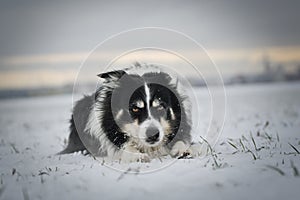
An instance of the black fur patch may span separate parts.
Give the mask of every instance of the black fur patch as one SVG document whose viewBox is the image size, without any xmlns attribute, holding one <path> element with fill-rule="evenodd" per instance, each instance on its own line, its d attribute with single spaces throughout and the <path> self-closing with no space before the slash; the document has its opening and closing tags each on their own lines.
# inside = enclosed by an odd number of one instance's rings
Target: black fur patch
<svg viewBox="0 0 300 200">
<path fill-rule="evenodd" d="M 100 112 L 103 112 L 102 116 L 99 120 L 99 123 L 101 123 L 101 127 L 105 133 L 108 139 L 115 145 L 119 148 L 121 148 L 124 143 L 128 141 L 128 136 L 120 130 L 119 126 L 116 123 L 114 119 L 114 117 L 112 113 L 111 102 L 112 91 L 108 91 L 104 94 L 106 94 L 106 97 L 101 103 L 102 106 Z"/>
</svg>

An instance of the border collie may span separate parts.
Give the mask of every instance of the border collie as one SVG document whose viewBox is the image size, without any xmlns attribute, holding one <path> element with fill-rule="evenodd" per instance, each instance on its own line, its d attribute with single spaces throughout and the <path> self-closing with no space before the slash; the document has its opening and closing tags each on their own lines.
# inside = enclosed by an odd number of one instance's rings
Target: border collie
<svg viewBox="0 0 300 200">
<path fill-rule="evenodd" d="M 187 111 L 184 102 L 188 100 L 185 95 L 180 94 L 177 87 L 172 78 L 168 73 L 160 71 L 156 72 L 148 72 L 141 74 L 130 72 L 142 67 L 138 63 L 131 68 L 103 73 L 97 75 L 102 79 L 102 83 L 95 93 L 89 96 L 86 96 L 77 102 L 74 108 L 70 122 L 70 133 L 67 147 L 61 153 L 69 153 L 86 150 L 94 156 L 103 157 L 124 162 L 149 162 L 151 159 L 166 155 L 170 155 L 173 157 L 178 157 L 190 154 L 191 136 L 190 114 Z"/>
</svg>

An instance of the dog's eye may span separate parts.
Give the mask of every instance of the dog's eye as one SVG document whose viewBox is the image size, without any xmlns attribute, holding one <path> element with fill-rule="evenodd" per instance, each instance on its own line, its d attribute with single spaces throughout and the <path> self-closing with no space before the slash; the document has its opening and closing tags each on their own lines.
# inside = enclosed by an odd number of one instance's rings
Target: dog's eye
<svg viewBox="0 0 300 200">
<path fill-rule="evenodd" d="M 159 110 L 163 110 L 164 108 L 164 106 L 162 105 L 160 105 L 156 108 Z"/>
<path fill-rule="evenodd" d="M 139 112 L 139 108 L 135 107 L 131 109 L 133 110 L 132 111 L 136 113 Z"/>
<path fill-rule="evenodd" d="M 164 101 L 163 103 L 159 97 L 158 99 L 154 99 L 152 103 L 152 106 L 158 110 L 160 111 L 164 109 L 165 107 Z"/>
<path fill-rule="evenodd" d="M 165 109 L 166 109 L 167 106 L 166 105 L 164 102 L 159 102 L 161 103 L 157 106 L 157 110 L 161 111 Z"/>
</svg>

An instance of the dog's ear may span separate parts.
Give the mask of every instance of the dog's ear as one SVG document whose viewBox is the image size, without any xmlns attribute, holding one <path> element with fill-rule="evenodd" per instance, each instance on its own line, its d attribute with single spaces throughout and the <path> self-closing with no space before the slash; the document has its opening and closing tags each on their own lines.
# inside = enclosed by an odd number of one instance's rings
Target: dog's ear
<svg viewBox="0 0 300 200">
<path fill-rule="evenodd" d="M 101 78 L 109 80 L 114 80 L 112 79 L 116 80 L 120 79 L 125 73 L 126 75 L 126 72 L 122 70 L 118 70 L 114 71 L 108 72 L 98 74 L 97 76 Z"/>
</svg>

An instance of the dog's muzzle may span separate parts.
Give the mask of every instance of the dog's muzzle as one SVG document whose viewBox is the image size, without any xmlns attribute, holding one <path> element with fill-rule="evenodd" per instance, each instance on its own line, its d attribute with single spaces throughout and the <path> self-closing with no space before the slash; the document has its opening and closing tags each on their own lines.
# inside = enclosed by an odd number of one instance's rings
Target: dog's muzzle
<svg viewBox="0 0 300 200">
<path fill-rule="evenodd" d="M 155 144 L 154 143 L 159 141 L 160 132 L 158 128 L 154 126 L 151 126 L 147 128 L 146 133 L 146 142 L 147 142 L 151 144 Z"/>
</svg>

